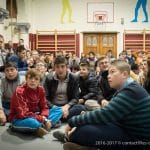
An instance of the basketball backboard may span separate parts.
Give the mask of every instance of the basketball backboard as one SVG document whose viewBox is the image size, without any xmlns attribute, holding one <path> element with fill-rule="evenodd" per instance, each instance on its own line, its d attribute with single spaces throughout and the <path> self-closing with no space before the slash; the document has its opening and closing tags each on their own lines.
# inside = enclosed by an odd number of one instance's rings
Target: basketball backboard
<svg viewBox="0 0 150 150">
<path fill-rule="evenodd" d="M 107 2 L 109 3 L 95 2 L 91 2 L 87 3 L 87 21 L 88 23 L 103 22 L 108 23 L 106 22 L 110 23 L 114 22 L 114 3 L 111 3 Z"/>
</svg>

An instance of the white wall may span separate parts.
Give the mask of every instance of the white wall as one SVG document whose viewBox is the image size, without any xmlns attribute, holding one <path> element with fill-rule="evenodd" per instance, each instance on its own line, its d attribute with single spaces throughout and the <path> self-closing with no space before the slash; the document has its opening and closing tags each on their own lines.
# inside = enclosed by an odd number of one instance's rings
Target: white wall
<svg viewBox="0 0 150 150">
<path fill-rule="evenodd" d="M 2 8 L 6 9 L 6 0 L 0 0 L 0 8 Z"/>
<path fill-rule="evenodd" d="M 149 23 L 144 23 L 142 22 L 143 16 L 144 18 L 142 8 L 140 8 L 139 13 L 139 22 L 135 23 L 132 23 L 131 20 L 132 20 L 134 15 L 134 11 L 137 0 L 70 0 L 70 2 L 72 9 L 72 16 L 74 23 L 68 23 L 67 21 L 63 24 L 60 23 L 60 19 L 62 7 L 62 0 L 24 0 L 25 5 L 21 4 L 18 3 L 18 6 L 23 7 L 22 10 L 26 11 L 18 15 L 18 21 L 24 21 L 30 22 L 31 26 L 29 32 L 34 33 L 36 33 L 36 30 L 55 30 L 53 29 L 62 30 L 72 30 L 76 29 L 77 32 L 88 31 L 115 31 L 119 32 L 118 35 L 118 43 L 117 47 L 119 52 L 122 51 L 123 47 L 123 33 L 125 29 L 127 30 L 131 29 L 132 30 L 138 30 L 149 29 L 150 26 Z M 93 23 L 87 23 L 87 3 L 90 2 L 114 2 L 114 23 L 108 23 L 101 25 L 98 26 Z M 150 1 L 148 1 L 148 6 L 147 10 L 150 18 Z M 82 50 L 82 42 L 83 44 L 82 37 L 82 33 L 81 35 L 81 40 L 80 42 L 81 46 L 80 50 Z M 124 18 L 124 23 L 122 26 L 121 22 L 121 18 Z M 66 21 L 67 20 L 67 16 L 65 16 Z"/>
<path fill-rule="evenodd" d="M 0 8 L 6 9 L 6 0 L 0 0 Z M 0 23 L 0 34 L 4 35 L 4 23 Z"/>
</svg>

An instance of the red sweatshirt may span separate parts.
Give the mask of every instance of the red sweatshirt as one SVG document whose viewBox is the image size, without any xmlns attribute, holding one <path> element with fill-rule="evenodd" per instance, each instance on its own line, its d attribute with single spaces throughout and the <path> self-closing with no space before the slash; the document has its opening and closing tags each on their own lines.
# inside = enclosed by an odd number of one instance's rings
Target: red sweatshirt
<svg viewBox="0 0 150 150">
<path fill-rule="evenodd" d="M 47 117 L 48 115 L 48 107 L 46 101 L 44 89 L 40 86 L 37 87 L 37 89 L 33 89 L 27 86 L 27 84 L 24 84 L 24 85 L 17 87 L 16 91 L 15 92 L 12 97 L 11 102 L 11 106 L 10 110 L 9 119 L 10 123 L 13 119 L 21 119 L 25 118 L 30 117 L 37 119 L 39 122 L 43 122 L 44 120 L 43 116 Z M 39 114 L 34 113 L 36 112 L 39 112 Z"/>
</svg>

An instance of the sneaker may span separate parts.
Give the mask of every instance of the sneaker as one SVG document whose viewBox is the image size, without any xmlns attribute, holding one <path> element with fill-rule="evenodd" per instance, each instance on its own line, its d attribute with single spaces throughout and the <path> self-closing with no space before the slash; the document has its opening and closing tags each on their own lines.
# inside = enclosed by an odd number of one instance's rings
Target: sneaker
<svg viewBox="0 0 150 150">
<path fill-rule="evenodd" d="M 70 142 L 66 142 L 63 146 L 63 149 L 66 150 L 98 150 L 95 148 L 84 146 L 82 146 L 75 143 Z"/>
<path fill-rule="evenodd" d="M 59 141 L 63 143 L 67 142 L 67 139 L 64 133 L 60 131 L 55 131 L 54 133 L 53 131 L 53 136 Z"/>
<path fill-rule="evenodd" d="M 37 136 L 42 138 L 44 135 L 48 134 L 48 131 L 41 127 L 42 128 L 38 128 L 35 133 L 36 135 Z"/>
</svg>

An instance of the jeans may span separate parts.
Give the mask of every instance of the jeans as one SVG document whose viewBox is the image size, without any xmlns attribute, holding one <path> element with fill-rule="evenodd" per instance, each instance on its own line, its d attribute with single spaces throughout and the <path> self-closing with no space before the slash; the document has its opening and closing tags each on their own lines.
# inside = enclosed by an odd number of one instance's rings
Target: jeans
<svg viewBox="0 0 150 150">
<path fill-rule="evenodd" d="M 40 122 L 34 118 L 28 117 L 29 118 L 18 119 L 14 119 L 12 122 L 12 126 L 11 126 L 14 132 L 15 131 L 25 133 L 29 133 L 33 132 L 39 128 L 42 127 L 43 123 Z M 55 107 L 51 107 L 53 108 L 49 110 L 48 120 L 49 119 L 51 121 L 52 125 L 55 125 L 60 119 L 62 115 L 62 109 L 60 107 L 54 106 Z"/>
<path fill-rule="evenodd" d="M 49 111 L 48 119 L 51 121 L 52 125 L 54 125 L 59 121 L 63 114 L 63 112 L 62 108 L 54 105 Z"/>
<path fill-rule="evenodd" d="M 14 119 L 12 122 L 12 126 L 11 127 L 13 131 L 25 133 L 32 133 L 33 132 L 42 126 L 42 123 L 38 121 L 34 118 L 26 118 L 24 119 Z"/>
<path fill-rule="evenodd" d="M 4 110 L 5 115 L 8 116 L 10 111 L 10 102 L 8 102 L 2 101 L 2 105 Z"/>
<path fill-rule="evenodd" d="M 86 125 L 78 127 L 76 129 L 70 136 L 69 141 L 75 143 L 82 145 L 92 147 L 96 147 L 101 149 L 99 150 L 109 150 L 107 149 L 116 150 L 132 150 L 136 149 L 142 150 L 143 146 L 141 148 L 138 144 L 137 147 L 135 144 L 134 146 L 131 144 L 127 145 L 126 142 L 135 141 L 139 141 L 135 139 L 137 138 L 130 137 L 123 129 L 118 126 L 114 124 L 105 124 L 95 125 L 89 124 L 91 125 Z"/>
<path fill-rule="evenodd" d="M 80 104 L 75 104 L 77 105 L 73 105 L 69 110 L 69 114 L 67 118 L 66 119 L 62 118 L 60 119 L 64 122 L 65 122 L 69 119 L 73 117 L 73 116 L 80 115 L 82 111 L 86 111 L 86 110 L 85 106 Z"/>
</svg>

